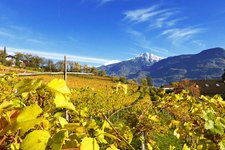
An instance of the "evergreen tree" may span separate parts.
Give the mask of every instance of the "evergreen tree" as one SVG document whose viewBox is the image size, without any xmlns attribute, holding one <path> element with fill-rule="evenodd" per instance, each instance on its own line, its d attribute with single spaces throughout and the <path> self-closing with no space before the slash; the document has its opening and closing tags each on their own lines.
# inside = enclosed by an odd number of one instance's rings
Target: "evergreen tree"
<svg viewBox="0 0 225 150">
<path fill-rule="evenodd" d="M 5 46 L 2 54 L 2 63 L 3 65 L 7 65 L 7 60 L 6 59 L 7 55 L 6 48 Z"/>
</svg>

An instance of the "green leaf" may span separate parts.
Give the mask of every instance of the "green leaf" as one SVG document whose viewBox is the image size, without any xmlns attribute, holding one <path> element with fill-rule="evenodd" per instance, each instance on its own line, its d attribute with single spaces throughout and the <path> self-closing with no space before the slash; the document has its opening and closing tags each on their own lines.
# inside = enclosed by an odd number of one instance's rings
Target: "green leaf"
<svg viewBox="0 0 225 150">
<path fill-rule="evenodd" d="M 26 132 L 35 127 L 35 125 L 40 124 L 40 123 L 45 121 L 45 119 L 41 117 L 36 119 L 31 120 L 23 121 L 25 122 L 20 122 L 16 124 L 16 130 L 19 129 L 20 129 L 20 134 L 21 136 L 25 134 Z"/>
<path fill-rule="evenodd" d="M 31 120 L 36 119 L 38 115 L 40 115 L 42 113 L 42 109 L 36 104 L 33 104 L 24 108 L 23 109 L 20 113 L 18 117 L 17 118 L 17 122 L 23 122 Z"/>
<path fill-rule="evenodd" d="M 101 143 L 107 144 L 107 142 L 104 138 L 104 131 L 99 129 L 98 128 L 95 132 L 95 135 L 98 141 Z"/>
<path fill-rule="evenodd" d="M 223 138 L 223 140 L 218 143 L 218 144 L 220 148 L 220 150 L 225 150 L 225 140 Z"/>
<path fill-rule="evenodd" d="M 148 143 L 147 144 L 148 150 L 153 150 L 152 146 Z"/>
<path fill-rule="evenodd" d="M 14 103 L 11 101 L 4 101 L 4 102 L 0 104 L 0 114 L 3 110 L 8 109 L 14 106 Z"/>
<path fill-rule="evenodd" d="M 205 110 L 207 111 L 203 111 L 203 113 L 202 118 L 206 120 L 206 121 L 209 120 L 215 120 L 216 118 L 215 111 L 210 109 Z"/>
<path fill-rule="evenodd" d="M 62 147 L 65 142 L 65 141 L 68 136 L 68 131 L 66 130 L 62 130 L 58 132 L 53 136 L 52 140 L 51 145 L 52 150 L 61 150 Z"/>
<path fill-rule="evenodd" d="M 59 93 L 56 93 L 56 95 L 54 101 L 55 104 L 57 108 L 66 108 L 71 110 L 75 110 L 75 109 L 74 105 L 70 102 L 68 100 L 65 96 Z"/>
<path fill-rule="evenodd" d="M 182 150 L 190 150 L 190 148 L 185 144 L 184 143 Z"/>
<path fill-rule="evenodd" d="M 22 142 L 21 145 L 21 149 L 24 150 L 45 150 L 46 148 L 46 146 L 50 137 L 50 136 L 49 132 L 41 130 L 36 130 L 28 134 Z"/>
<path fill-rule="evenodd" d="M 113 144 L 111 145 L 109 145 L 111 146 L 106 149 L 107 150 L 120 150 Z"/>
<path fill-rule="evenodd" d="M 105 120 L 102 126 L 102 129 L 104 132 L 105 128 L 108 129 L 112 129 L 112 128 L 108 122 L 106 121 Z"/>
<path fill-rule="evenodd" d="M 21 129 L 20 134 L 21 135 L 25 134 L 28 131 L 32 128 L 37 124 L 40 124 L 43 120 L 44 122 L 44 118 L 40 117 L 41 118 L 36 118 L 42 113 L 42 109 L 36 104 L 32 104 L 32 105 L 26 107 L 22 109 L 22 110 L 18 116 L 16 120 L 16 123 L 13 129 L 14 132 L 18 130 L 19 129 Z"/>
<path fill-rule="evenodd" d="M 14 89 L 17 89 L 18 91 L 18 93 L 22 93 L 29 92 L 35 90 L 41 86 L 42 84 L 42 80 L 40 79 L 35 79 L 37 80 L 31 79 L 24 79 L 20 81 L 15 85 Z"/>
<path fill-rule="evenodd" d="M 214 122 L 211 120 L 209 120 L 205 122 L 204 127 L 206 129 L 210 129 L 214 128 Z"/>
<path fill-rule="evenodd" d="M 104 131 L 104 135 L 112 139 L 121 140 L 118 138 L 112 134 L 105 132 Z"/>
<path fill-rule="evenodd" d="M 53 80 L 47 84 L 48 87 L 54 91 L 64 94 L 71 94 L 71 93 L 69 89 L 66 84 L 66 82 L 62 79 L 55 79 Z"/>
<path fill-rule="evenodd" d="M 215 123 L 214 128 L 211 129 L 212 132 L 216 134 L 223 135 L 224 133 L 224 125 L 218 120 L 216 120 Z"/>
<path fill-rule="evenodd" d="M 86 137 L 82 140 L 80 149 L 83 150 L 99 150 L 100 149 L 98 144 L 96 140 L 93 138 Z"/>
<path fill-rule="evenodd" d="M 65 124 L 68 124 L 67 120 L 65 118 L 61 117 L 58 118 L 60 124 L 62 127 L 63 128 Z"/>
</svg>

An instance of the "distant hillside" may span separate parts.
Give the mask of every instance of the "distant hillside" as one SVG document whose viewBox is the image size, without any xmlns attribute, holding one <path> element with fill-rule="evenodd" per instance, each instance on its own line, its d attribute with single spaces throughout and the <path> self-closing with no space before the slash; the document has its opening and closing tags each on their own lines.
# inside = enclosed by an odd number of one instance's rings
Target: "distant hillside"
<svg viewBox="0 0 225 150">
<path fill-rule="evenodd" d="M 118 72 L 115 71 L 117 75 L 123 75 L 125 69 L 125 76 L 130 79 L 138 79 L 149 76 L 152 77 L 154 84 L 155 85 L 159 86 L 163 84 L 167 84 L 171 82 L 179 81 L 182 79 L 211 79 L 220 78 L 225 68 L 225 50 L 222 48 L 211 48 L 213 49 L 208 49 L 201 52 L 197 54 L 183 55 L 171 57 L 154 62 L 148 64 L 142 63 L 135 63 L 135 66 L 132 62 L 121 62 L 119 66 L 133 66 L 128 69 L 125 67 Z M 112 68 L 114 69 L 108 68 L 106 70 L 109 74 L 117 68 L 119 67 Z"/>
<path fill-rule="evenodd" d="M 171 82 L 178 81 L 182 79 L 211 79 L 220 78 L 225 68 L 225 50 L 222 48 L 211 48 L 213 49 L 208 49 L 201 52 L 197 54 L 187 55 L 183 55 L 172 57 L 167 58 L 156 63 L 146 70 L 154 80 L 155 82 L 159 84 L 163 84 Z"/>
<path fill-rule="evenodd" d="M 99 67 L 98 69 L 100 70 L 104 70 L 106 71 L 108 75 L 114 75 L 125 76 L 129 78 L 129 77 L 134 75 L 135 76 L 138 71 L 141 71 L 152 65 L 156 62 L 162 59 L 161 57 L 151 54 L 146 52 L 132 59 L 131 59 L 117 63 L 104 66 Z"/>
</svg>

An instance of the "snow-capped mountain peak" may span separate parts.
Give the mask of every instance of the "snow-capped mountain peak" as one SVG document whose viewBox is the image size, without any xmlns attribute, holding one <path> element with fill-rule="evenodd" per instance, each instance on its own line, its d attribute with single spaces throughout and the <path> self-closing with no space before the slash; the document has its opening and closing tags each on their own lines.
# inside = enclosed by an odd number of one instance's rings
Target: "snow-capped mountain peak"
<svg viewBox="0 0 225 150">
<path fill-rule="evenodd" d="M 157 62 L 162 59 L 163 59 L 163 57 L 157 56 L 151 53 L 146 52 L 142 54 L 137 56 L 137 57 L 134 58 L 137 59 L 142 59 L 149 62 Z"/>
</svg>

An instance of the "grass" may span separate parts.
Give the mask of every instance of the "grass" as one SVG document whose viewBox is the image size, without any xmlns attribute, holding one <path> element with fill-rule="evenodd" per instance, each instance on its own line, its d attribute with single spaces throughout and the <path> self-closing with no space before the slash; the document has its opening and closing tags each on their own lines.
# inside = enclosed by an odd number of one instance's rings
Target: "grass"
<svg viewBox="0 0 225 150">
<path fill-rule="evenodd" d="M 11 67 L 0 65 L 0 74 L 4 74 L 13 72 L 18 73 L 25 73 L 23 72 L 30 73 L 28 72 L 33 72 L 35 71 L 20 68 L 15 67 Z"/>
<path fill-rule="evenodd" d="M 114 83 L 111 79 L 112 78 L 107 77 L 103 77 L 88 75 L 68 75 L 67 80 L 67 84 L 69 88 L 84 88 L 88 87 L 96 89 L 107 89 L 112 87 L 116 85 L 118 83 Z M 43 79 L 44 82 L 47 83 L 56 78 L 59 79 L 63 79 L 63 75 L 41 75 L 37 76 L 28 76 L 18 77 L 21 78 L 30 78 L 35 79 L 39 78 Z"/>
<path fill-rule="evenodd" d="M 110 77 L 104 77 L 89 75 L 68 75 L 67 80 L 67 84 L 69 88 L 84 88 L 88 87 L 96 89 L 107 89 L 112 87 L 116 85 L 118 83 L 114 83 Z M 9 67 L 1 65 L 0 66 L 0 74 L 13 73 L 11 72 L 18 73 L 22 73 L 27 72 L 25 73 L 33 72 L 35 72 L 30 70 L 13 67 Z M 56 78 L 59 79 L 63 79 L 63 75 L 40 75 L 36 76 L 22 76 L 18 78 L 30 78 L 35 79 L 39 78 L 43 79 L 44 82 L 47 83 Z"/>
</svg>

